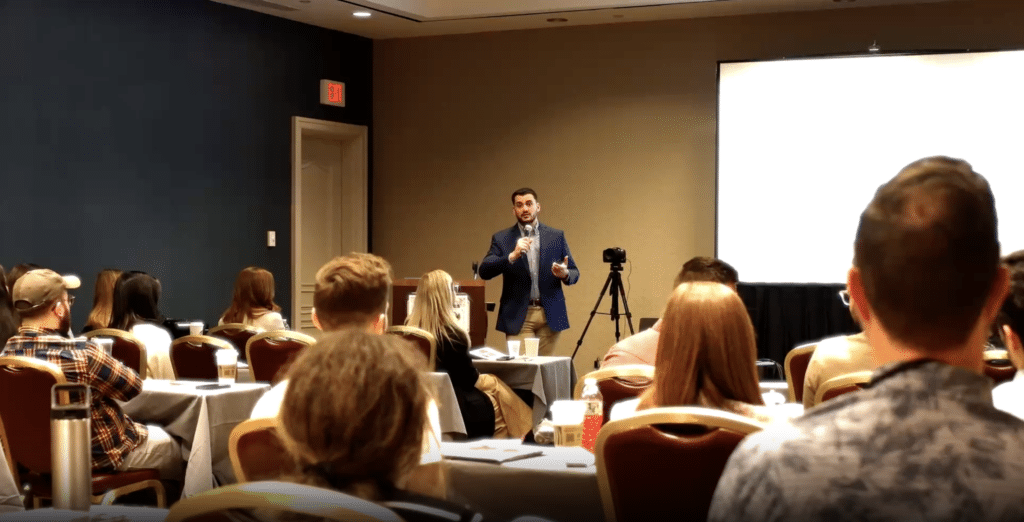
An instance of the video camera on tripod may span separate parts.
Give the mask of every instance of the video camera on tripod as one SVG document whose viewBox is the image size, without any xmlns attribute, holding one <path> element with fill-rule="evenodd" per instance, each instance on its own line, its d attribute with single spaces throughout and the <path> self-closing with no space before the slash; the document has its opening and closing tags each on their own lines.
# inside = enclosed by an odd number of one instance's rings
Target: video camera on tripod
<svg viewBox="0 0 1024 522">
<path fill-rule="evenodd" d="M 626 319 L 631 335 L 635 333 L 631 319 L 631 315 L 622 282 L 620 273 L 623 268 L 622 263 L 626 262 L 627 256 L 625 249 L 617 247 L 612 247 L 604 250 L 602 254 L 603 261 L 610 264 L 611 270 L 594 307 L 579 339 L 572 355 L 573 360 L 580 348 L 594 316 L 601 312 L 597 311 L 606 292 L 611 296 L 612 300 L 610 310 L 607 314 L 601 313 L 603 315 L 608 315 L 615 324 L 615 338 L 617 343 L 620 339 L 621 334 L 619 324 L 620 315 L 619 310 L 619 300 L 621 299 Z"/>
</svg>

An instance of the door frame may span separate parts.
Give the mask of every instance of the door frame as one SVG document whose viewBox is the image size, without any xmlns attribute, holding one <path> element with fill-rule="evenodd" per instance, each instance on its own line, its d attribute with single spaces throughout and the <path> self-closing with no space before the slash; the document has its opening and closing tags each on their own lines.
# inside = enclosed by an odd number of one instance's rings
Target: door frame
<svg viewBox="0 0 1024 522">
<path fill-rule="evenodd" d="M 294 116 L 291 123 L 292 137 L 292 177 L 291 240 L 292 296 L 291 323 L 296 330 L 302 330 L 300 298 L 303 291 L 313 292 L 313 284 L 304 289 L 300 278 L 299 265 L 302 248 L 300 231 L 303 225 L 301 208 L 302 168 L 303 163 L 302 142 L 305 137 L 323 138 L 341 142 L 342 150 L 341 181 L 342 221 L 341 225 L 342 237 L 342 254 L 353 251 L 364 252 L 368 251 L 368 128 L 364 126 Z"/>
</svg>

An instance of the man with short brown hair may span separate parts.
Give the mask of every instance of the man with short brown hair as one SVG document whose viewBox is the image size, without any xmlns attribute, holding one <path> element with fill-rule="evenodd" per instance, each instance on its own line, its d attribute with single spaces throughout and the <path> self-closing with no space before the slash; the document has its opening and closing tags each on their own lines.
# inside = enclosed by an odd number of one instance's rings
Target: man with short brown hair
<svg viewBox="0 0 1024 522">
<path fill-rule="evenodd" d="M 716 489 L 710 511 L 709 521 L 944 520 L 983 521 L 1024 519 L 1024 502 L 1019 485 L 1024 479 L 1024 422 L 992 407 L 991 380 L 982 374 L 983 351 L 990 327 L 1008 292 L 1008 272 L 1000 265 L 995 204 L 987 182 L 964 161 L 935 156 L 912 163 L 879 189 L 861 217 L 855 243 L 854 265 L 848 273 L 848 290 L 859 312 L 877 367 L 867 388 L 835 398 L 795 419 L 792 426 L 770 429 L 748 436 L 732 454 Z"/>
<path fill-rule="evenodd" d="M 316 274 L 312 318 L 315 326 L 322 331 L 331 332 L 352 328 L 379 334 L 385 333 L 387 301 L 392 282 L 391 266 L 385 259 L 369 253 L 351 253 L 345 256 L 335 257 L 320 268 Z M 289 381 L 285 378 L 259 399 L 251 414 L 251 418 L 262 418 L 277 417 Z"/>
<path fill-rule="evenodd" d="M 317 328 L 324 331 L 335 331 L 349 327 L 368 327 L 380 334 L 384 330 L 388 296 L 392 285 L 391 267 L 389 263 L 381 257 L 365 253 L 352 253 L 348 255 L 336 257 L 320 268 L 315 277 L 316 284 L 313 299 L 313 321 Z"/>
</svg>

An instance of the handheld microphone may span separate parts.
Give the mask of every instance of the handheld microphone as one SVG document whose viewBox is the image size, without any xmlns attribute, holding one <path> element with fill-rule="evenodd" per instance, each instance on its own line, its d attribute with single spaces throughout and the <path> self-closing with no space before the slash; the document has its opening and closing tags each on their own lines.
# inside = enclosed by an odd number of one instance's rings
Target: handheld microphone
<svg viewBox="0 0 1024 522">
<path fill-rule="evenodd" d="M 528 224 L 524 226 L 525 233 L 527 237 L 532 236 L 533 226 L 529 224 Z"/>
</svg>

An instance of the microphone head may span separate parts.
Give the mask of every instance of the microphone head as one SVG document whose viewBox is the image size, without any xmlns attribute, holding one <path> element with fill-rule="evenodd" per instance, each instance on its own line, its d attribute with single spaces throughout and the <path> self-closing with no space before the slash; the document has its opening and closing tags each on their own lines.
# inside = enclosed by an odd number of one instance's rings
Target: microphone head
<svg viewBox="0 0 1024 522">
<path fill-rule="evenodd" d="M 529 224 L 528 224 L 524 226 L 524 229 L 527 236 L 531 235 L 533 230 L 533 226 Z"/>
</svg>

